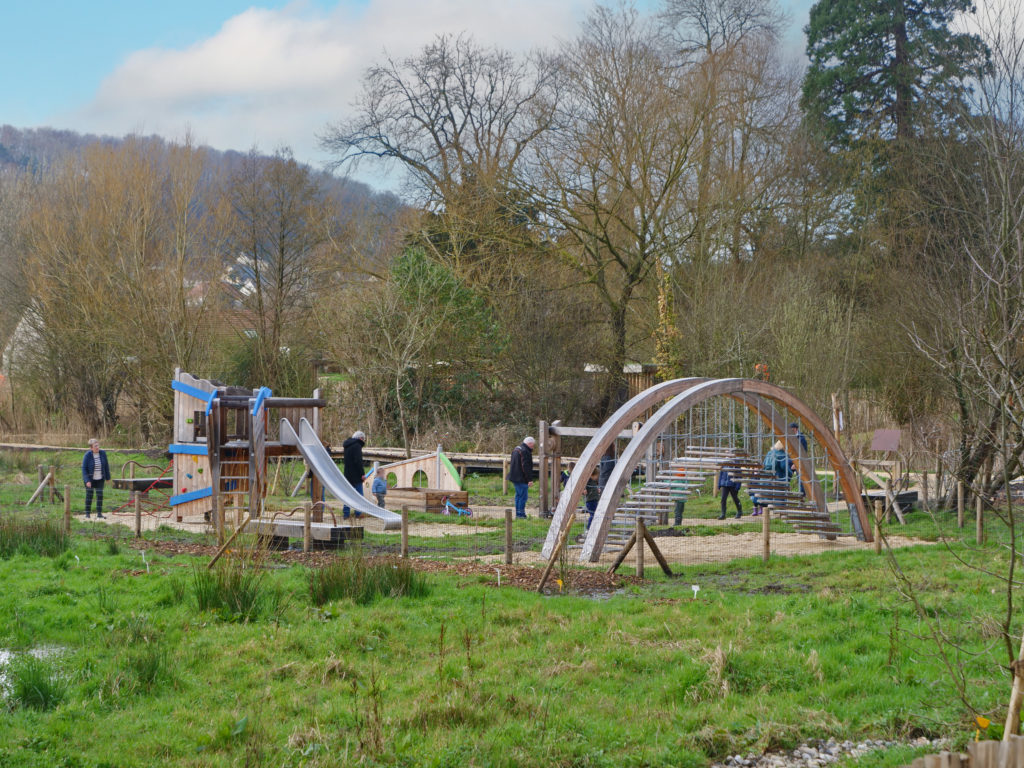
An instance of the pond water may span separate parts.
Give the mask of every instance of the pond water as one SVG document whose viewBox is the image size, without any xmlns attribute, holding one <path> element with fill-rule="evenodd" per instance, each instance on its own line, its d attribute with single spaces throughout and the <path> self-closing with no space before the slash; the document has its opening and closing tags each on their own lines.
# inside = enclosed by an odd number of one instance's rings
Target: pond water
<svg viewBox="0 0 1024 768">
<path fill-rule="evenodd" d="M 66 649 L 56 646 L 44 646 L 24 651 L 15 651 L 8 649 L 0 648 L 0 693 L 6 692 L 7 688 L 7 678 L 6 669 L 9 663 L 21 656 L 28 654 L 38 659 L 43 659 L 63 653 Z"/>
</svg>

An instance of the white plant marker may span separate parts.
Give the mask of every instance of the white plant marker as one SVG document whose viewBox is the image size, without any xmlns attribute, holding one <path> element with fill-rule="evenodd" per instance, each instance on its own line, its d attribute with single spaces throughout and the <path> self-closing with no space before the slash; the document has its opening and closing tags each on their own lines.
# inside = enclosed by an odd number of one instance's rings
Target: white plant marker
<svg viewBox="0 0 1024 768">
<path fill-rule="evenodd" d="M 700 585 L 695 584 L 690 587 L 693 591 L 694 595 L 694 599 L 696 599 L 697 595 L 700 590 Z"/>
</svg>

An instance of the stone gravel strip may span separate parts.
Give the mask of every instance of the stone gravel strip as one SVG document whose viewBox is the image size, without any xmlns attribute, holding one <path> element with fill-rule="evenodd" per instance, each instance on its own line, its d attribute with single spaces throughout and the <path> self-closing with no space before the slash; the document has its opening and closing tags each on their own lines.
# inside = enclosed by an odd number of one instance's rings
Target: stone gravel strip
<svg viewBox="0 0 1024 768">
<path fill-rule="evenodd" d="M 842 759 L 860 757 L 870 752 L 906 746 L 915 747 L 931 747 L 935 753 L 948 748 L 949 744 L 945 739 L 928 740 L 925 736 L 908 742 L 866 739 L 861 741 L 839 741 L 831 740 L 803 744 L 790 751 L 784 752 L 769 752 L 762 755 L 731 755 L 721 762 L 712 763 L 711 768 L 821 768 L 838 763 Z"/>
</svg>

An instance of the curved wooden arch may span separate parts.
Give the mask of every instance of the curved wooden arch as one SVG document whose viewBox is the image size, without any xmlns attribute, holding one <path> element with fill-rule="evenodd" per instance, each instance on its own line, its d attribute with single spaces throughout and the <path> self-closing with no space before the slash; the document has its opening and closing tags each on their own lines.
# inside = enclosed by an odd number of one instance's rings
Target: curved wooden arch
<svg viewBox="0 0 1024 768">
<path fill-rule="evenodd" d="M 826 458 L 836 473 L 848 504 L 852 504 L 856 510 L 865 540 L 871 541 L 871 529 L 866 509 L 849 464 L 835 438 L 815 412 L 793 395 L 780 387 L 765 382 L 741 379 L 719 379 L 696 382 L 666 402 L 644 425 L 631 441 L 617 462 L 602 494 L 580 556 L 581 561 L 596 561 L 600 556 L 614 512 L 629 478 L 648 448 L 678 416 L 703 401 L 716 396 L 736 397 L 766 418 L 766 414 L 744 396 L 758 396 L 783 406 L 798 415 L 814 437 L 826 449 Z M 800 456 L 798 440 L 782 432 L 792 455 Z M 810 482 L 812 470 L 803 460 L 798 462 L 802 479 Z M 769 417 L 773 423 L 779 418 L 777 414 Z M 821 496 L 812 491 L 817 503 Z"/>
<path fill-rule="evenodd" d="M 591 440 L 579 458 L 563 488 L 542 551 L 542 558 L 548 559 L 568 519 L 568 511 L 578 507 L 588 479 L 607 449 L 624 430 L 631 426 L 634 421 L 648 410 L 695 385 L 708 381 L 706 377 L 687 377 L 659 383 L 638 394 L 621 406 L 605 423 Z M 767 405 L 756 395 L 741 393 L 730 395 L 744 405 L 758 413 L 763 422 L 781 439 L 789 440 L 784 420 L 771 405 Z M 801 461 L 802 479 L 810 482 L 816 504 L 824 512 L 824 496 L 821 492 L 816 476 L 804 477 L 806 473 L 805 463 Z"/>
<path fill-rule="evenodd" d="M 542 558 L 548 559 L 568 518 L 568 510 L 575 510 L 580 502 L 587 480 L 605 452 L 614 442 L 618 435 L 649 409 L 707 379 L 695 377 L 670 380 L 659 383 L 636 395 L 621 406 L 606 421 L 581 454 L 561 492 L 542 551 Z"/>
</svg>

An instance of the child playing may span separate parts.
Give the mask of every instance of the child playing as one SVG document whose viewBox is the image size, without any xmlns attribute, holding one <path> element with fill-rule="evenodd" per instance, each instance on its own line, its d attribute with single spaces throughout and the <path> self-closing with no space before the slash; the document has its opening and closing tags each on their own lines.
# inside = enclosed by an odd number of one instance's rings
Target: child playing
<svg viewBox="0 0 1024 768">
<path fill-rule="evenodd" d="M 385 477 L 385 473 L 383 468 L 377 468 L 375 476 L 371 488 L 371 493 L 375 496 L 378 507 L 385 508 L 385 498 L 387 490 L 387 483 Z"/>
<path fill-rule="evenodd" d="M 595 468 L 585 486 L 585 507 L 588 514 L 588 518 L 585 529 L 589 530 L 597 507 L 600 496 L 599 477 L 599 470 Z"/>
</svg>

